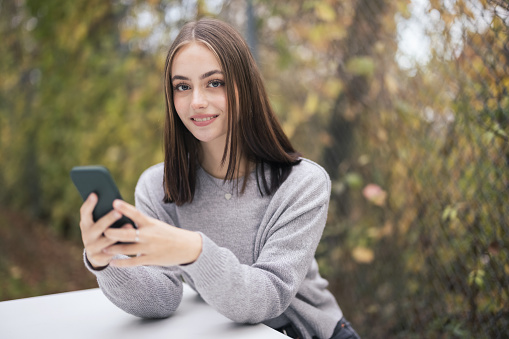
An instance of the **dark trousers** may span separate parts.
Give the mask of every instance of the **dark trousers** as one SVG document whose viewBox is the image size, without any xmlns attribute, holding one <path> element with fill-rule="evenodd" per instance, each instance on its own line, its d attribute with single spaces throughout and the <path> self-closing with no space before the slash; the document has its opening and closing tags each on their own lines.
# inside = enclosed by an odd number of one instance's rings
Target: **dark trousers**
<svg viewBox="0 0 509 339">
<path fill-rule="evenodd" d="M 334 330 L 333 334 L 330 339 L 360 339 L 359 335 L 356 332 L 351 326 L 351 324 L 343 317 L 337 324 Z M 297 330 L 290 323 L 289 325 L 276 329 L 282 333 L 292 338 L 299 339 L 301 337 Z M 317 338 L 316 336 L 312 338 Z"/>
<path fill-rule="evenodd" d="M 342 318 L 337 324 L 332 336 L 331 339 L 360 339 L 359 335 L 356 332 L 351 326 L 351 324 L 344 318 Z"/>
</svg>

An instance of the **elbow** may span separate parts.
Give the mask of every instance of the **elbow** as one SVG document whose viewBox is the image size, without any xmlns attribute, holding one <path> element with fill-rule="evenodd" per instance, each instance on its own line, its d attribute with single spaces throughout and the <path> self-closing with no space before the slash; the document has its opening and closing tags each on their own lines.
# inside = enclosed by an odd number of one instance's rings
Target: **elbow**
<svg viewBox="0 0 509 339">
<path fill-rule="evenodd" d="M 138 302 L 135 300 L 122 300 L 110 299 L 116 306 L 128 313 L 137 317 L 147 319 L 162 319 L 170 317 L 177 309 L 181 301 L 181 297 L 176 296 L 172 298 L 154 299 L 148 301 Z"/>
<path fill-rule="evenodd" d="M 226 315 L 229 319 L 236 323 L 243 324 L 257 324 L 262 322 L 267 319 L 265 319 L 256 314 L 245 314 L 231 313 L 233 314 Z"/>
<path fill-rule="evenodd" d="M 278 316 L 282 314 L 282 312 L 259 312 L 243 313 L 241 312 L 233 313 L 224 316 L 228 317 L 231 320 L 236 323 L 245 324 L 256 324 L 261 323 L 270 319 L 276 318 Z"/>
<path fill-rule="evenodd" d="M 135 316 L 146 319 L 162 319 L 170 317 L 176 310 L 176 307 L 175 309 L 171 308 L 167 308 L 163 309 L 161 308 L 157 308 L 159 309 L 141 310 L 137 309 L 132 312 L 127 312 Z"/>
<path fill-rule="evenodd" d="M 283 313 L 286 308 L 283 304 L 279 303 L 263 303 L 264 307 L 259 307 L 260 303 L 251 303 L 248 305 L 243 305 L 240 307 L 232 307 L 228 308 L 228 311 L 223 313 L 226 317 L 233 321 L 237 323 L 248 324 L 256 324 L 275 318 L 279 316 Z"/>
<path fill-rule="evenodd" d="M 117 305 L 128 313 L 140 318 L 149 319 L 162 319 L 167 318 L 174 314 L 178 307 L 180 303 L 180 297 L 176 300 L 159 300 L 154 302 L 148 303 L 144 303 L 133 305 L 134 304 L 128 305 Z"/>
</svg>

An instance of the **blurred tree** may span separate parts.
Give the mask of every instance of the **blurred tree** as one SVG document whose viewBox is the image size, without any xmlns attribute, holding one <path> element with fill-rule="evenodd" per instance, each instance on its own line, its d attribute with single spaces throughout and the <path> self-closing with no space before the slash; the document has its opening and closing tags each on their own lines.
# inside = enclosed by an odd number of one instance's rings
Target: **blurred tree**
<svg viewBox="0 0 509 339">
<path fill-rule="evenodd" d="M 162 161 L 161 143 L 164 109 L 162 78 L 166 50 L 177 30 L 185 21 L 220 11 L 221 6 L 207 6 L 206 2 L 194 3 L 174 0 L 158 1 L 81 1 L 27 1 L 0 1 L 0 105 L 0 215 L 5 211 L 8 217 L 0 218 L 0 271 L 2 278 L 2 298 L 22 297 L 66 290 L 76 282 L 88 280 L 71 277 L 57 288 L 59 278 L 48 275 L 44 265 L 59 265 L 58 277 L 80 268 L 81 256 L 74 245 L 67 244 L 71 239 L 79 245 L 79 208 L 82 200 L 70 181 L 69 170 L 76 165 L 103 164 L 110 169 L 125 199 L 132 203 L 135 185 L 142 171 L 153 164 Z M 43 231 L 40 222 L 21 219 L 28 212 L 32 218 L 41 220 L 50 229 Z M 27 236 L 21 237 L 31 226 L 34 230 Z M 60 266 L 54 258 L 67 261 Z M 55 250 L 51 244 L 62 242 Z M 46 239 L 50 235 L 56 239 Z"/>
<path fill-rule="evenodd" d="M 509 148 L 508 143 L 508 7 L 499 1 L 470 0 L 394 1 L 337 0 L 289 1 L 251 1 L 258 38 L 258 62 L 266 80 L 269 95 L 288 135 L 305 156 L 324 164 L 333 181 L 328 223 L 317 254 L 322 269 L 347 316 L 365 337 L 504 337 L 507 326 L 509 273 L 507 206 Z M 0 205 L 42 216 L 58 233 L 77 237 L 78 208 L 81 202 L 67 175 L 72 165 L 102 163 L 111 169 L 125 197 L 130 201 L 139 174 L 152 163 L 161 161 L 160 136 L 164 113 L 161 78 L 165 50 L 184 21 L 205 16 L 218 16 L 245 32 L 247 0 L 211 1 L 156 0 L 146 1 L 69 1 L 0 1 L 0 156 Z M 430 43 L 429 60 L 402 69 L 397 61 L 400 27 L 417 4 L 423 5 L 425 17 L 420 19 Z"/>
<path fill-rule="evenodd" d="M 68 172 L 73 165 L 101 163 L 110 168 L 126 198 L 131 202 L 135 183 L 142 170 L 159 159 L 159 136 L 162 119 L 161 71 L 162 55 L 158 58 L 151 46 L 136 40 L 154 26 L 158 18 L 143 4 L 112 1 L 78 1 L 67 3 L 49 0 L 44 2 L 28 0 L 24 2 L 7 2 L 0 13 L 2 17 L 1 35 L 4 41 L 0 58 L 3 78 L 0 84 L 3 95 L 1 107 L 2 131 L 0 159 L 4 165 L 0 179 L 3 188 L 0 194 L 0 201 L 4 205 L 32 211 L 35 216 L 51 221 L 51 225 L 67 236 L 77 233 L 79 198 L 69 180 Z"/>
<path fill-rule="evenodd" d="M 371 324 L 362 334 L 389 337 L 416 334 L 454 336 L 484 336 L 487 332 L 498 338 L 506 324 L 500 317 L 507 314 L 506 301 L 507 266 L 501 263 L 508 258 L 507 245 L 499 236 L 507 233 L 507 223 L 500 211 L 507 211 L 507 155 L 507 14 L 501 4 L 478 1 L 469 2 L 457 0 L 424 4 L 426 18 L 413 18 L 427 24 L 426 32 L 431 38 L 432 58 L 429 64 L 409 70 L 401 69 L 395 58 L 398 47 L 398 27 L 403 19 L 411 17 L 407 2 L 320 1 L 275 3 L 260 1 L 257 7 L 263 41 L 260 47 L 264 72 L 273 101 L 287 132 L 304 155 L 324 163 L 333 180 L 333 193 L 328 223 L 319 252 L 320 264 L 341 304 L 354 323 Z M 381 199 L 365 200 L 359 188 L 376 182 Z M 489 326 L 483 326 L 481 319 L 489 319 Z M 494 290 L 505 292 L 495 297 Z"/>
</svg>

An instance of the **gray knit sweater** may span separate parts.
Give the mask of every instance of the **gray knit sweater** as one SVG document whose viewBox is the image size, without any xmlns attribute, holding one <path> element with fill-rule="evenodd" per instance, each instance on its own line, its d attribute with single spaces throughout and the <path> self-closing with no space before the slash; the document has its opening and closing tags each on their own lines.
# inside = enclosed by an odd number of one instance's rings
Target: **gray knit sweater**
<svg viewBox="0 0 509 339">
<path fill-rule="evenodd" d="M 272 196 L 261 195 L 257 186 L 255 172 L 251 173 L 247 186 L 243 194 L 239 194 L 232 184 L 211 176 L 202 169 L 198 168 L 196 189 L 193 202 L 182 206 L 163 203 L 163 164 L 154 165 L 142 174 L 135 191 L 136 206 L 144 213 L 172 225 L 199 232 L 203 240 L 202 253 L 194 263 L 182 266 L 145 266 L 133 268 L 116 268 L 110 266 L 103 270 L 95 271 L 87 264 L 88 268 L 96 275 L 101 289 L 111 301 L 126 312 L 142 317 L 167 317 L 178 308 L 182 295 L 182 279 L 198 292 L 205 301 L 218 311 L 235 322 L 246 323 L 263 323 L 275 329 L 292 322 L 305 338 L 330 338 L 336 324 L 343 315 L 334 297 L 327 289 L 328 282 L 319 275 L 317 263 L 314 256 L 326 222 L 330 191 L 330 179 L 322 167 L 304 158 L 301 163 L 294 167 L 289 177 Z M 232 194 L 231 200 L 226 199 L 225 194 Z"/>
</svg>

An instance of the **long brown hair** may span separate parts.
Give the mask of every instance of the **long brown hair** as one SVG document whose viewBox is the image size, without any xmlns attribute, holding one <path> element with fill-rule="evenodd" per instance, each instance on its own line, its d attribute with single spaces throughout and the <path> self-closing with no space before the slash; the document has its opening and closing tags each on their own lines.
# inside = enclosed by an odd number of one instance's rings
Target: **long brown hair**
<svg viewBox="0 0 509 339">
<path fill-rule="evenodd" d="M 246 161 L 245 175 L 242 191 L 245 187 L 250 162 L 256 164 L 256 179 L 260 194 L 273 194 L 288 177 L 294 165 L 299 163 L 300 154 L 296 152 L 281 127 L 269 102 L 262 80 L 260 72 L 246 42 L 236 30 L 224 22 L 213 19 L 202 19 L 185 24 L 172 44 L 166 58 L 164 83 L 165 89 L 166 114 L 164 134 L 164 148 L 165 154 L 164 178 L 165 202 L 173 202 L 180 205 L 193 200 L 196 183 L 197 161 L 200 149 L 199 141 L 189 132 L 179 117 L 174 106 L 171 68 L 174 56 L 181 47 L 193 42 L 202 43 L 214 53 L 218 60 L 224 74 L 227 97 L 228 123 L 227 137 L 221 164 L 228 164 L 227 172 L 224 180 L 233 180 L 238 172 L 241 157 L 245 157 Z M 270 167 L 270 183 L 265 174 L 266 167 Z"/>
</svg>

